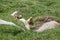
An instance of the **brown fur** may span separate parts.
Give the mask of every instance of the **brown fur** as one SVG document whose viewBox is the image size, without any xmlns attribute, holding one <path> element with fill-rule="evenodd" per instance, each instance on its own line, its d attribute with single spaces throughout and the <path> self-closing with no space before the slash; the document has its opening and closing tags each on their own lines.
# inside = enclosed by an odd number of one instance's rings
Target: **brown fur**
<svg viewBox="0 0 60 40">
<path fill-rule="evenodd" d="M 50 16 L 46 16 L 48 17 L 41 18 L 41 20 L 40 17 L 36 17 L 36 18 L 40 18 L 38 19 L 36 19 L 34 20 L 38 20 L 41 21 L 37 24 L 32 26 L 31 29 L 37 29 L 45 23 L 51 21 L 55 20 L 56 22 L 57 20 Z"/>
</svg>

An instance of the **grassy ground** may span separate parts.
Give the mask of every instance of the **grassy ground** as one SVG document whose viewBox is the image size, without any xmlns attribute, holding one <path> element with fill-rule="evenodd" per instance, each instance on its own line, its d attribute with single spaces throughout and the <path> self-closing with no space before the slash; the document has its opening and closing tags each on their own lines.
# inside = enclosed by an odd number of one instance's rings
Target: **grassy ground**
<svg viewBox="0 0 60 40">
<path fill-rule="evenodd" d="M 11 16 L 10 14 L 15 11 L 17 11 L 15 10 L 19 11 L 19 14 L 22 14 L 25 19 L 29 18 L 31 15 L 34 19 L 35 16 L 43 16 L 41 17 L 48 16 L 52 16 L 57 18 L 60 19 L 60 0 L 0 0 L 0 19 L 1 19 L 14 22 L 15 23 L 21 27 L 18 28 L 14 26 L 0 25 L 0 40 L 60 40 L 60 27 L 54 29 L 48 30 L 44 32 L 40 33 L 34 32 L 30 30 L 30 31 L 27 30 L 23 32 L 16 34 L 18 35 L 14 35 L 15 33 L 13 32 L 19 29 L 23 28 L 24 25 L 16 19 L 12 17 Z M 5 31 L 9 31 L 10 32 L 5 32 Z"/>
</svg>

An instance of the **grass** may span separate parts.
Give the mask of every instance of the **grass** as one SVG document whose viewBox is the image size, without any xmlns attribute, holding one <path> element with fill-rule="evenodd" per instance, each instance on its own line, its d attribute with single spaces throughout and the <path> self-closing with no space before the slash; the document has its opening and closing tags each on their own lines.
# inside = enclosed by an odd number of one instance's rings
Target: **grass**
<svg viewBox="0 0 60 40">
<path fill-rule="evenodd" d="M 12 17 L 11 16 L 10 14 L 15 11 L 19 11 L 19 16 L 20 14 L 23 15 L 24 18 L 26 19 L 30 17 L 31 15 L 33 18 L 37 16 L 43 16 L 41 17 L 48 16 L 52 16 L 57 18 L 60 19 L 60 0 L 0 0 L 0 19 L 3 19 L 4 20 L 13 22 L 20 26 L 20 28 L 15 27 L 15 26 L 1 25 L 0 26 L 0 40 L 60 40 L 60 27 L 54 29 L 43 31 L 45 32 L 39 33 L 35 32 L 31 30 L 29 32 L 28 30 L 21 32 L 16 35 L 14 35 L 15 33 L 13 32 L 24 27 L 24 25 L 16 19 Z M 10 31 L 6 33 L 5 31 Z"/>
</svg>

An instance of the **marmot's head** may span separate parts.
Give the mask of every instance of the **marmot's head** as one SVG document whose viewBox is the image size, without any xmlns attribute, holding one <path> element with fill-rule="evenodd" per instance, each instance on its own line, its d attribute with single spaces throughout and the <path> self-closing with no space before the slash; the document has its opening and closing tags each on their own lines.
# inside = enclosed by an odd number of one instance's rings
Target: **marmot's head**
<svg viewBox="0 0 60 40">
<path fill-rule="evenodd" d="M 47 22 L 55 20 L 53 17 L 47 16 L 49 17 L 45 17 L 44 21 Z"/>
</svg>

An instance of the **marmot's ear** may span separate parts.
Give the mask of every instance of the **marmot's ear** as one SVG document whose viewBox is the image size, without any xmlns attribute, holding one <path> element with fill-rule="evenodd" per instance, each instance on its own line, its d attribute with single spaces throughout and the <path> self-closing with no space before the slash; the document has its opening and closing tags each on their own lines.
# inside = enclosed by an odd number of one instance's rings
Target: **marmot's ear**
<svg viewBox="0 0 60 40">
<path fill-rule="evenodd" d="M 31 16 L 28 20 L 27 18 L 27 22 L 30 24 L 33 24 L 33 20 Z"/>
</svg>

